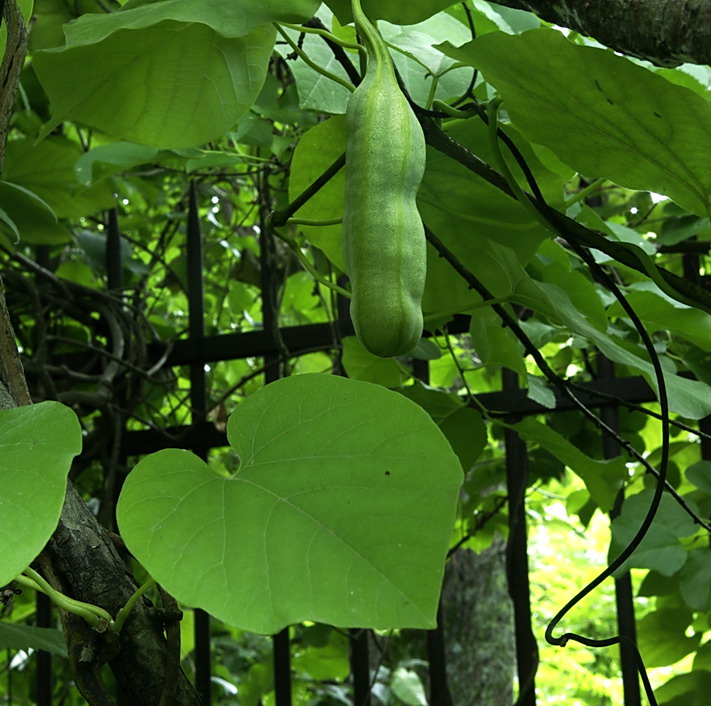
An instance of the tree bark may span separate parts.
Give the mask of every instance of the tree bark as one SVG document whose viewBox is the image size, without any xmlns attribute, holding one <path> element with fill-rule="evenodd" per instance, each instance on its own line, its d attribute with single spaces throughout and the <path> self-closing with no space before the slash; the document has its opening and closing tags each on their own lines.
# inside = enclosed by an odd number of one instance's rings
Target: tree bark
<svg viewBox="0 0 711 706">
<path fill-rule="evenodd" d="M 616 51 L 647 60 L 661 66 L 675 66 L 687 62 L 699 64 L 711 64 L 711 3 L 706 0 L 497 0 L 498 5 L 530 11 L 546 21 L 563 26 L 595 39 Z"/>
<path fill-rule="evenodd" d="M 78 629 L 73 615 L 65 624 L 69 651 L 75 671 L 98 665 L 105 660 L 109 665 L 127 703 L 138 706 L 154 706 L 160 702 L 163 690 L 174 689 L 171 705 L 194 706 L 199 703 L 198 695 L 181 670 L 173 670 L 167 663 L 168 646 L 163 633 L 163 614 L 142 598 L 137 603 L 117 639 L 110 633 L 90 635 L 81 620 Z M 68 585 L 74 598 L 103 607 L 115 616 L 137 588 L 115 546 L 71 484 L 68 488 L 60 523 L 42 555 L 42 563 L 50 563 L 55 577 L 64 585 Z M 165 674 L 173 672 L 174 684 L 165 684 Z M 85 655 L 83 663 L 79 655 Z"/>
<path fill-rule="evenodd" d="M 7 33 L 5 50 L 0 67 L 0 174 L 4 163 L 5 149 L 14 102 L 20 74 L 24 61 L 27 44 L 27 31 L 21 14 L 15 0 L 0 0 L 0 20 L 5 22 Z"/>
</svg>

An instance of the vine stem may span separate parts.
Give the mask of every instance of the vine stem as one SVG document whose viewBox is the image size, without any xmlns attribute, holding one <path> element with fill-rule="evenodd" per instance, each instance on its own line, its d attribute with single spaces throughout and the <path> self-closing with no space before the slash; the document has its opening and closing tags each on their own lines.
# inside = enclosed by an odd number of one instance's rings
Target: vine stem
<svg viewBox="0 0 711 706">
<path fill-rule="evenodd" d="M 134 592 L 123 607 L 119 611 L 114 622 L 114 632 L 119 633 L 138 600 L 145 592 L 155 585 L 155 579 L 149 578 Z"/>
<path fill-rule="evenodd" d="M 267 229 L 286 244 L 313 278 L 317 281 L 340 295 L 350 299 L 352 295 L 347 290 L 332 282 L 318 272 L 310 261 L 303 252 L 295 239 L 280 232 L 271 221 L 271 213 L 266 222 Z"/>
<path fill-rule="evenodd" d="M 616 559 L 567 602 L 550 621 L 545 631 L 545 639 L 550 644 L 563 647 L 572 640 L 590 647 L 605 647 L 628 641 L 636 657 L 638 670 L 651 706 L 657 704 L 644 664 L 636 644 L 625 635 L 616 635 L 607 639 L 594 639 L 572 632 L 567 632 L 557 637 L 552 634 L 565 615 L 621 567 L 639 546 L 649 531 L 661 503 L 665 488 L 670 449 L 669 405 L 664 372 L 650 336 L 640 319 L 615 282 L 595 261 L 588 251 L 574 240 L 569 240 L 572 247 L 589 268 L 600 276 L 632 321 L 650 358 L 657 384 L 657 392 L 662 420 L 662 448 L 657 481 L 651 502 L 643 521 L 634 536 Z M 497 161 L 511 189 L 524 207 L 552 233 L 566 238 L 566 229 L 560 227 L 558 217 L 541 196 L 536 184 L 537 201 L 533 202 L 518 185 L 507 165 L 498 145 L 498 110 L 501 100 L 495 99 L 488 107 L 489 134 Z M 646 271 L 650 266 L 656 273 L 656 265 L 645 255 L 650 262 L 643 262 Z M 652 279 L 657 280 L 651 272 L 646 272 Z M 573 395 L 566 386 L 568 395 Z"/>
<path fill-rule="evenodd" d="M 315 63 L 289 36 L 280 25 L 274 22 L 274 25 L 281 36 L 290 46 L 295 53 L 311 68 L 331 80 L 341 85 L 350 91 L 354 91 L 354 86 L 346 80 L 327 70 Z"/>
<path fill-rule="evenodd" d="M 46 594 L 56 605 L 67 612 L 74 614 L 82 618 L 92 627 L 98 631 L 102 632 L 111 627 L 113 629 L 114 621 L 111 615 L 103 608 L 71 598 L 53 588 L 40 574 L 28 567 L 23 573 L 15 578 L 16 583 Z"/>
</svg>

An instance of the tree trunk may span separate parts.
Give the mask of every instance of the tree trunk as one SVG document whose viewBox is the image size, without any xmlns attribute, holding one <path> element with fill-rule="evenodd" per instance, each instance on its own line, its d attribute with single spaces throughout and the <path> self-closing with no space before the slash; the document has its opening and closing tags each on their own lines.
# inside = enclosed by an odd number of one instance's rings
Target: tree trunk
<svg viewBox="0 0 711 706">
<path fill-rule="evenodd" d="M 675 66 L 687 62 L 699 64 L 711 64 L 711 4 L 706 0 L 497 0 L 498 5 L 530 11 L 546 21 L 566 27 L 591 37 L 617 51 L 647 60 L 661 66 Z"/>
</svg>

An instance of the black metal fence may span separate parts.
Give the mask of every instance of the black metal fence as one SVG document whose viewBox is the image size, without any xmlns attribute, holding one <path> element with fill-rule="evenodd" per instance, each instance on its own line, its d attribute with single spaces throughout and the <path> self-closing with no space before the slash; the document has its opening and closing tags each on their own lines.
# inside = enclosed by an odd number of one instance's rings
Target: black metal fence
<svg viewBox="0 0 711 706">
<path fill-rule="evenodd" d="M 276 340 L 275 298 L 278 284 L 271 266 L 274 245 L 262 222 L 261 239 L 263 330 L 205 337 L 203 275 L 203 247 L 195 186 L 190 188 L 187 218 L 187 293 L 189 305 L 189 337 L 173 342 L 170 347 L 156 346 L 151 352 L 154 360 L 166 355 L 165 366 L 190 366 L 192 426 L 179 429 L 132 431 L 122 430 L 121 456 L 131 465 L 133 457 L 171 446 L 186 448 L 205 458 L 209 449 L 227 445 L 226 435 L 207 420 L 208 405 L 205 366 L 216 362 L 251 357 L 262 357 L 268 383 L 280 375 L 280 359 L 285 348 L 291 357 L 307 351 L 334 348 L 334 327 L 329 324 L 314 324 L 280 329 Z M 528 477 L 527 445 L 511 430 L 505 432 L 509 530 L 506 557 L 507 577 L 514 615 L 516 655 L 519 690 L 518 705 L 530 706 L 536 703 L 535 678 L 538 657 L 531 616 L 525 501 Z M 489 409 L 505 410 L 513 421 L 527 415 L 572 410 L 571 401 L 557 394 L 555 410 L 542 408 L 517 387 L 517 375 L 504 370 L 500 391 L 478 396 L 481 403 Z M 447 683 L 446 656 L 447 636 L 441 626 L 426 635 L 431 706 L 468 706 L 452 703 Z M 372 677 L 370 665 L 368 632 L 355 627 L 349 632 L 351 675 L 355 706 L 370 706 Z M 653 402 L 655 394 L 641 377 L 615 378 L 610 362 L 598 359 L 598 376 L 589 388 L 634 403 Z M 194 663 L 197 687 L 205 705 L 210 704 L 212 666 L 210 617 L 200 610 L 195 611 L 195 638 Z M 273 637 L 273 663 L 276 706 L 291 706 L 290 632 L 286 629 Z M 120 230 L 115 210 L 106 219 L 108 289 L 121 297 Z M 619 634 L 635 638 L 635 619 L 630 575 L 615 581 Z M 634 653 L 623 642 L 620 653 L 625 706 L 639 706 L 641 697 Z M 38 706 L 49 706 L 52 702 L 52 661 L 47 652 L 36 653 L 36 694 Z M 598 408 L 605 424 L 617 429 L 617 408 L 614 401 L 581 393 L 580 400 L 588 406 Z M 53 620 L 48 598 L 37 595 L 37 626 L 52 626 Z M 352 332 L 344 305 L 338 325 L 342 336 Z M 613 440 L 605 439 L 603 453 L 607 459 L 620 453 Z M 415 361 L 415 374 L 422 380 L 428 380 L 428 363 Z M 451 331 L 466 331 L 466 317 L 456 319 Z M 708 441 L 702 442 L 703 458 L 711 458 Z M 693 260 L 686 262 L 688 272 L 695 272 Z M 612 514 L 619 512 L 621 496 Z"/>
</svg>

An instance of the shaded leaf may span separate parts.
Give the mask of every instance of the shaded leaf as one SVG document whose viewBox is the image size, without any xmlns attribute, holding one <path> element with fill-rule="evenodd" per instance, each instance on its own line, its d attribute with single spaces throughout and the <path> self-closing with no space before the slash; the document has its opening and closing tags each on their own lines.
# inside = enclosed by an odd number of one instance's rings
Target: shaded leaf
<svg viewBox="0 0 711 706">
<path fill-rule="evenodd" d="M 0 181 L 0 206 L 11 223 L 3 226 L 13 237 L 18 233 L 22 241 L 31 243 L 44 244 L 59 244 L 67 242 L 72 238 L 69 230 L 58 224 L 57 217 L 49 205 L 35 194 L 22 186 L 4 181 Z"/>
<path fill-rule="evenodd" d="M 680 589 L 682 597 L 688 606 L 697 611 L 704 611 L 708 609 L 711 592 L 711 552 L 706 548 L 690 551 L 688 558 L 680 573 Z"/>
<path fill-rule="evenodd" d="M 0 622 L 0 647 L 7 649 L 20 650 L 26 650 L 30 649 L 43 650 L 60 657 L 67 657 L 67 653 L 63 631 L 57 629 L 43 628 L 21 624 Z"/>
<path fill-rule="evenodd" d="M 573 445 L 559 433 L 532 418 L 528 418 L 510 426 L 525 439 L 537 443 L 567 466 L 583 480 L 592 498 L 603 511 L 611 511 L 617 493 L 627 475 L 627 470 L 622 458 L 603 460 L 592 459 Z"/>
<path fill-rule="evenodd" d="M 640 545 L 618 571 L 616 577 L 633 567 L 653 569 L 665 576 L 670 576 L 678 571 L 686 562 L 688 554 L 679 539 L 696 533 L 696 525 L 690 517 L 670 495 L 664 494 L 653 523 Z M 654 490 L 649 488 L 625 499 L 621 513 L 612 523 L 612 538 L 609 557 L 613 559 L 619 555 L 637 533 L 649 509 Z"/>
<path fill-rule="evenodd" d="M 707 706 L 711 687 L 711 672 L 696 669 L 692 672 L 675 676 L 654 691 L 660 706 Z"/>
<path fill-rule="evenodd" d="M 700 634 L 688 638 L 685 633 L 692 617 L 691 611 L 685 609 L 669 608 L 659 608 L 648 613 L 637 623 L 638 639 L 638 645 L 646 667 L 668 666 L 675 663 L 696 649 L 700 639 Z"/>
</svg>

